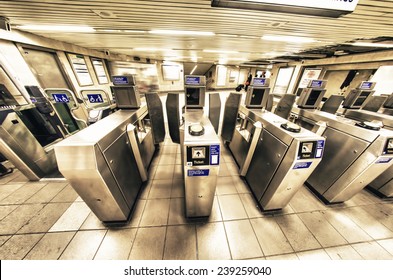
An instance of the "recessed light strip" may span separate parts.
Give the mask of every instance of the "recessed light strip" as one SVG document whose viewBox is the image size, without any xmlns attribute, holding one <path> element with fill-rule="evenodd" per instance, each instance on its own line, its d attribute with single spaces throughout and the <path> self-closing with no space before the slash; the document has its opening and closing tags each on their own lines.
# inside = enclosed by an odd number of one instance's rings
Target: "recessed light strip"
<svg viewBox="0 0 393 280">
<path fill-rule="evenodd" d="M 18 28 L 23 30 L 38 31 L 52 31 L 71 32 L 93 32 L 97 31 L 93 28 L 88 26 L 80 26 L 52 25 L 20 25 L 22 26 L 18 26 Z"/>
<path fill-rule="evenodd" d="M 147 32 L 151 33 L 150 34 L 169 35 L 186 35 L 205 36 L 213 36 L 216 34 L 212 32 L 198 31 L 194 31 L 176 30 L 152 30 Z"/>
<path fill-rule="evenodd" d="M 304 43 L 311 43 L 316 42 L 316 40 L 309 38 L 302 37 L 288 36 L 283 36 L 269 35 L 265 35 L 261 37 L 261 39 L 271 41 L 285 42 Z"/>
</svg>

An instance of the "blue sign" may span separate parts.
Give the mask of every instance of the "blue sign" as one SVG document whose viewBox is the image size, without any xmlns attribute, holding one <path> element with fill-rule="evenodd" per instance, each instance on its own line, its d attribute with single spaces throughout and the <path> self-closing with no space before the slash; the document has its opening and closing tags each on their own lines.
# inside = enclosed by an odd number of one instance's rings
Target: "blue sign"
<svg viewBox="0 0 393 280">
<path fill-rule="evenodd" d="M 295 164 L 293 168 L 294 169 L 305 169 L 310 167 L 312 163 L 313 162 L 299 162 Z"/>
<path fill-rule="evenodd" d="M 125 76 L 114 76 L 113 79 L 113 84 L 116 85 L 125 85 L 129 84 L 128 78 Z"/>
<path fill-rule="evenodd" d="M 55 94 L 57 93 L 53 94 L 52 93 L 52 97 L 53 97 L 55 102 L 58 103 L 69 103 L 69 97 L 65 94 L 59 93 Z"/>
<path fill-rule="evenodd" d="M 316 152 L 315 156 L 316 158 L 320 158 L 322 157 L 322 153 L 324 148 L 324 145 L 325 141 L 323 140 L 318 140 L 317 143 Z"/>
<path fill-rule="evenodd" d="M 101 94 L 87 94 L 88 100 L 91 103 L 103 103 L 103 99 Z"/>
<path fill-rule="evenodd" d="M 377 164 L 382 163 L 388 163 L 393 159 L 391 158 L 382 158 L 377 161 L 376 162 Z"/>
<path fill-rule="evenodd" d="M 265 86 L 266 84 L 266 79 L 264 78 L 254 78 L 253 82 L 253 86 Z"/>
<path fill-rule="evenodd" d="M 362 82 L 360 86 L 360 89 L 371 89 L 371 88 L 373 84 L 373 82 Z"/>
<path fill-rule="evenodd" d="M 208 176 L 209 176 L 209 171 L 211 170 L 207 169 L 196 169 L 192 170 L 188 170 L 187 175 L 187 176 L 191 177 Z"/>
<path fill-rule="evenodd" d="M 322 87 L 323 81 L 321 80 L 312 80 L 311 85 L 310 87 L 313 88 L 318 88 Z"/>
<path fill-rule="evenodd" d="M 200 77 L 196 76 L 186 76 L 185 84 L 188 85 L 200 85 Z"/>
<path fill-rule="evenodd" d="M 219 165 L 220 155 L 220 145 L 211 145 L 210 148 L 210 165 Z"/>
</svg>

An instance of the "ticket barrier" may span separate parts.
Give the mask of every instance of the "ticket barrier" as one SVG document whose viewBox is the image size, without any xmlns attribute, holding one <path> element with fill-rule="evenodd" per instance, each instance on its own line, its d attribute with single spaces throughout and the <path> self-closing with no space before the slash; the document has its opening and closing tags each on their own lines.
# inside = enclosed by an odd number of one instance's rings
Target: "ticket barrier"
<svg viewBox="0 0 393 280">
<path fill-rule="evenodd" d="M 365 122 L 377 123 L 382 123 L 384 128 L 389 130 L 393 130 L 393 116 L 386 115 L 378 113 L 362 110 L 347 110 L 345 117 L 355 120 Z M 385 197 L 393 197 L 393 164 L 390 167 L 375 179 L 368 185 L 368 189 L 380 196 Z M 389 141 L 387 149 L 393 149 L 393 141 Z"/>
<path fill-rule="evenodd" d="M 15 167 L 31 181 L 37 181 L 50 174 L 57 171 L 57 165 L 53 148 L 53 144 L 63 139 L 56 136 L 55 131 L 45 121 L 42 117 L 36 110 L 33 104 L 16 108 L 20 111 L 15 111 L 15 109 L 0 109 L 0 151 L 9 161 L 13 163 Z M 34 114 L 38 118 L 31 118 L 29 123 L 30 129 L 26 124 L 26 114 L 29 110 L 30 115 Z M 49 138 L 45 140 L 41 133 L 46 133 L 45 135 L 50 136 L 52 132 L 55 137 L 51 138 L 49 143 Z M 41 122 L 33 126 L 30 122 L 42 120 Z M 49 130 L 43 125 L 48 125 L 53 131 Z M 20 113 L 24 111 L 23 115 Z M 40 144 L 40 139 L 42 140 Z"/>
<path fill-rule="evenodd" d="M 202 110 L 193 110 L 185 112 L 183 116 L 184 122 L 180 129 L 181 152 L 185 187 L 185 197 L 186 215 L 188 218 L 201 217 L 205 217 L 210 215 L 213 203 L 219 170 L 220 156 L 220 141 L 213 126 L 207 116 L 204 116 Z"/>
<path fill-rule="evenodd" d="M 169 93 L 166 102 L 169 129 L 171 138 L 174 143 L 180 143 L 185 189 L 185 198 L 186 218 L 208 217 L 211 213 L 219 170 L 220 158 L 220 141 L 216 133 L 218 131 L 221 105 L 218 94 L 209 94 L 209 116 L 204 115 L 203 108 L 205 104 L 205 90 L 206 80 L 204 76 L 196 76 L 190 75 L 185 77 L 185 104 L 181 118 L 179 111 L 179 95 L 174 93 Z"/>
<path fill-rule="evenodd" d="M 294 107 L 292 110 L 293 117 L 299 125 L 312 131 L 318 131 L 318 134 L 326 138 L 326 144 L 324 156 L 321 162 L 307 180 L 307 185 L 323 200 L 328 203 L 335 203 L 347 201 L 360 191 L 391 166 L 393 155 L 393 150 L 389 149 L 389 145 L 393 140 L 393 132 L 379 127 L 374 124 L 354 121 L 346 118 L 317 110 L 310 110 Z"/>
<path fill-rule="evenodd" d="M 248 108 L 243 105 L 238 106 L 232 137 L 225 139 L 236 161 L 240 168 L 240 175 L 244 176 L 257 201 L 263 210 L 275 210 L 284 208 L 295 194 L 301 188 L 308 177 L 319 164 L 323 154 L 325 139 L 282 118 L 270 112 L 264 110 Z M 232 115 L 236 98 L 230 95 L 238 95 L 231 92 L 226 104 L 224 116 L 223 131 L 229 131 L 228 127 L 234 126 L 232 121 L 227 112 Z"/>
<path fill-rule="evenodd" d="M 102 222 L 110 224 L 123 223 L 128 221 L 143 182 L 147 180 L 147 169 L 153 156 L 155 148 L 150 120 L 146 118 L 148 114 L 147 104 L 142 104 L 139 109 L 119 110 L 96 123 L 84 129 L 55 145 L 55 153 L 60 171 L 93 212 Z"/>
<path fill-rule="evenodd" d="M 149 104 L 140 101 L 135 91 L 131 91 L 126 88 L 118 91 L 121 97 L 117 104 L 122 108 L 96 123 L 67 138 L 55 146 L 55 153 L 60 171 L 101 222 L 109 224 L 124 224 L 129 220 L 143 182 L 147 180 L 148 175 L 147 171 L 155 151 L 157 141 L 162 142 L 165 136 L 159 128 L 165 126 L 156 124 L 163 120 L 162 106 L 156 93 L 147 98 Z"/>
<path fill-rule="evenodd" d="M 84 103 L 88 111 L 88 118 L 87 123 L 90 125 L 113 113 L 116 109 L 116 104 L 112 103 L 110 98 L 107 92 L 103 90 L 99 89 L 91 89 L 87 90 L 81 90 L 81 95 Z"/>
<path fill-rule="evenodd" d="M 387 169 L 391 166 L 392 151 L 386 148 L 393 135 L 391 131 L 381 128 L 378 124 L 366 122 L 360 122 L 322 111 L 316 110 L 324 93 L 324 82 L 319 80 L 313 80 L 301 94 L 296 106 L 292 110 L 292 118 L 301 126 L 316 132 L 327 139 L 324 157 L 316 169 L 306 181 L 311 190 L 327 203 L 337 203 L 347 201 L 364 188 Z M 375 83 L 366 81 L 361 83 L 356 90 L 352 90 L 343 103 L 344 113 L 350 110 L 358 109 L 365 105 L 373 92 Z M 307 95 L 308 91 L 315 94 Z"/>
</svg>

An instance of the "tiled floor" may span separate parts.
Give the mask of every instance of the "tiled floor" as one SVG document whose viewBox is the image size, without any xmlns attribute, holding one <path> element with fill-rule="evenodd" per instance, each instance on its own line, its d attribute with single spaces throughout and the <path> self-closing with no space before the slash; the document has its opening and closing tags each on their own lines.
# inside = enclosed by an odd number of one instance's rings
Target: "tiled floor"
<svg viewBox="0 0 393 280">
<path fill-rule="evenodd" d="M 184 190 L 181 170 L 179 146 L 166 138 L 153 160 L 149 172 L 150 179 L 143 186 L 130 222 L 123 227 L 111 228 L 105 227 L 95 216 L 66 181 L 52 181 L 30 182 L 18 171 L 0 179 L 0 259 L 128 259 L 273 259 L 289 260 L 364 259 L 393 259 L 393 200 L 383 200 L 364 190 L 346 203 L 328 206 L 322 203 L 305 187 L 300 190 L 286 208 L 280 211 L 262 213 L 243 179 L 238 175 L 237 168 L 228 150 L 222 148 L 222 162 L 211 216 L 207 219 L 187 220 L 184 214 Z"/>
</svg>

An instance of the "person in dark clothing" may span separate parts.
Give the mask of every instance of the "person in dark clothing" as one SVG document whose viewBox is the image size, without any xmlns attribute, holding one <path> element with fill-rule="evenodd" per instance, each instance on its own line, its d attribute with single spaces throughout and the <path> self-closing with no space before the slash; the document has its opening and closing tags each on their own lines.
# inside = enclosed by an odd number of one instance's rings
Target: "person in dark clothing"
<svg viewBox="0 0 393 280">
<path fill-rule="evenodd" d="M 245 83 L 245 89 L 244 87 L 245 91 L 247 91 L 249 85 L 250 85 L 252 79 L 252 75 L 253 74 L 249 73 L 248 77 Z"/>
</svg>

